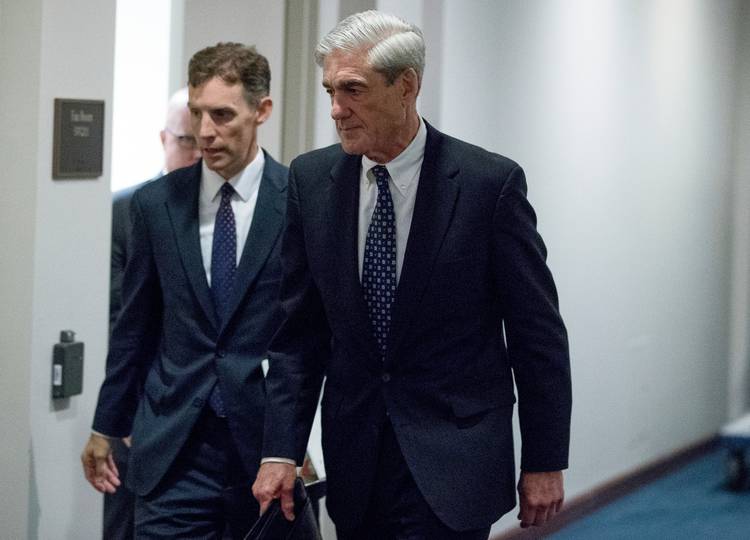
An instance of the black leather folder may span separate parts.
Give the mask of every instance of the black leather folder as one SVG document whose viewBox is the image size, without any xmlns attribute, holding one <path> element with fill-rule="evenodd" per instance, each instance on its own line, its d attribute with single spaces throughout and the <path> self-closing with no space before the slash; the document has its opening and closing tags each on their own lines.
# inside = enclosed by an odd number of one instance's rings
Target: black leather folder
<svg viewBox="0 0 750 540">
<path fill-rule="evenodd" d="M 274 500 L 266 511 L 258 520 L 247 534 L 244 540 L 321 540 L 317 522 L 313 510 L 311 501 L 306 492 L 302 479 L 297 477 L 294 488 L 294 511 L 295 519 L 289 522 L 284 516 L 278 499 Z"/>
</svg>

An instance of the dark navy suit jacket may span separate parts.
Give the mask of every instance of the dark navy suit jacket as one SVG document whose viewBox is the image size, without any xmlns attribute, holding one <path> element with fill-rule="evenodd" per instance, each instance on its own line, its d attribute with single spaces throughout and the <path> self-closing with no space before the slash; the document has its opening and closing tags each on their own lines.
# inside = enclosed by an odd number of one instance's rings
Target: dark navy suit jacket
<svg viewBox="0 0 750 540">
<path fill-rule="evenodd" d="M 131 234 L 130 206 L 133 194 L 146 183 L 163 176 L 159 174 L 151 179 L 115 192 L 112 199 L 112 225 L 110 271 L 110 333 L 121 308 L 121 293 L 123 276 L 128 257 L 128 246 Z"/>
<path fill-rule="evenodd" d="M 380 360 L 358 274 L 357 223 L 361 157 L 345 154 L 337 145 L 300 156 L 291 164 L 287 219 L 282 250 L 284 323 L 271 346 L 263 456 L 286 456 L 302 459 L 321 378 L 327 376 L 322 404 L 322 437 L 328 484 L 327 509 L 339 528 L 352 529 L 362 520 L 377 467 L 378 435 L 385 421 L 390 421 L 409 469 L 428 504 L 444 523 L 457 531 L 487 527 L 515 505 L 515 474 L 511 419 L 514 400 L 514 376 L 518 392 L 522 440 L 522 469 L 529 471 L 552 471 L 567 468 L 571 396 L 567 335 L 559 313 L 556 290 L 546 261 L 546 249 L 536 229 L 536 216 L 527 199 L 524 171 L 513 161 L 442 134 L 428 125 L 427 141 L 406 252 L 395 300 L 385 362 Z"/>
<path fill-rule="evenodd" d="M 131 205 L 132 236 L 129 246 L 130 253 L 122 284 L 122 310 L 111 335 L 106 377 L 100 391 L 93 429 L 107 435 L 121 437 L 132 434 L 128 482 L 135 493 L 143 496 L 152 490 L 163 476 L 188 437 L 217 379 L 226 405 L 229 426 L 248 474 L 254 478 L 259 461 L 264 409 L 264 380 L 261 366 L 269 341 L 280 322 L 279 291 L 280 274 L 279 251 L 286 202 L 287 170 L 267 155 L 252 223 L 237 271 L 229 315 L 222 321 L 216 314 L 204 269 L 199 240 L 198 200 L 200 185 L 201 162 L 144 185 L 133 194 Z M 145 376 L 142 399 L 138 399 L 138 386 Z"/>
</svg>

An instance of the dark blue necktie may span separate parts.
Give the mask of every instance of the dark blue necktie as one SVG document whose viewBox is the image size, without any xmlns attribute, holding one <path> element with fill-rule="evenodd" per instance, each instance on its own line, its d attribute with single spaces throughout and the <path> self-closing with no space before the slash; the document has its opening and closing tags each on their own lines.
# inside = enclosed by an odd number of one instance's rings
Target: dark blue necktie
<svg viewBox="0 0 750 540">
<path fill-rule="evenodd" d="M 372 168 L 378 188 L 378 198 L 368 230 L 365 243 L 362 278 L 362 284 L 373 330 L 382 358 L 385 358 L 387 341 L 391 318 L 391 307 L 395 298 L 396 288 L 396 227 L 393 203 L 388 183 L 389 173 L 384 166 L 378 165 Z"/>
<path fill-rule="evenodd" d="M 231 205 L 231 198 L 235 191 L 231 184 L 225 182 L 221 188 L 221 201 L 216 215 L 213 235 L 211 263 L 211 288 L 217 314 L 223 319 L 231 294 L 236 268 L 236 251 L 237 247 L 235 218 Z"/>
<path fill-rule="evenodd" d="M 211 263 L 211 289 L 216 311 L 222 321 L 228 314 L 226 312 L 231 295 L 236 269 L 236 252 L 237 248 L 235 219 L 231 204 L 231 198 L 235 192 L 230 183 L 226 182 L 221 187 L 221 200 L 216 216 L 213 235 Z M 209 397 L 209 404 L 219 417 L 227 416 L 217 381 Z"/>
</svg>

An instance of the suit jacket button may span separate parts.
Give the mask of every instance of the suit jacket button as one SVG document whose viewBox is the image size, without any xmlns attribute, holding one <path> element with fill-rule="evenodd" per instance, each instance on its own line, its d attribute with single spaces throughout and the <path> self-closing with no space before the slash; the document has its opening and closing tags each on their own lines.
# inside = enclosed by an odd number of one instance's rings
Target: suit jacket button
<svg viewBox="0 0 750 540">
<path fill-rule="evenodd" d="M 386 383 L 388 383 L 391 379 L 391 377 L 389 373 L 383 373 L 381 377 L 382 381 Z"/>
<path fill-rule="evenodd" d="M 226 357 L 225 356 L 225 351 L 223 350 L 217 350 L 216 353 L 217 357 L 222 358 Z"/>
<path fill-rule="evenodd" d="M 201 398 L 197 397 L 193 400 L 192 404 L 194 407 L 199 408 L 203 407 L 204 403 L 204 400 Z"/>
</svg>

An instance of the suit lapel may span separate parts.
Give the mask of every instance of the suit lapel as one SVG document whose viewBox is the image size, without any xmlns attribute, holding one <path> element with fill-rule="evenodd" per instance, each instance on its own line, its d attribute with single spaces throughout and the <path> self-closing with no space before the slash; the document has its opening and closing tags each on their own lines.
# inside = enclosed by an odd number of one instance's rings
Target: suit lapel
<svg viewBox="0 0 750 540">
<path fill-rule="evenodd" d="M 252 221 L 236 273 L 232 296 L 227 308 L 227 315 L 224 319 L 223 328 L 229 322 L 268 258 L 282 229 L 285 210 L 285 198 L 286 182 L 284 169 L 266 153 L 265 158 L 265 164 Z"/>
<path fill-rule="evenodd" d="M 333 251 L 330 255 L 331 270 L 337 274 L 337 302 L 342 313 L 347 313 L 347 322 L 352 329 L 351 336 L 368 355 L 369 360 L 379 363 L 376 342 L 374 338 L 359 277 L 358 264 L 358 216 L 361 157 L 344 154 L 331 170 L 331 182 L 329 187 L 327 208 L 328 214 L 327 224 L 329 225 L 327 243 Z"/>
<path fill-rule="evenodd" d="M 460 169 L 443 148 L 443 135 L 427 124 L 427 138 L 423 163 L 420 175 L 412 221 L 403 264 L 392 312 L 392 318 L 388 348 L 390 361 L 407 331 L 409 323 L 418 315 L 416 311 L 429 279 L 431 270 L 452 218 L 459 189 L 455 177 Z"/>
<path fill-rule="evenodd" d="M 216 315 L 205 272 L 201 251 L 199 229 L 199 202 L 201 161 L 200 161 L 178 176 L 174 175 L 174 183 L 168 199 L 165 204 L 174 230 L 179 255 L 186 273 L 199 303 L 209 320 L 218 328 L 218 319 Z"/>
</svg>

